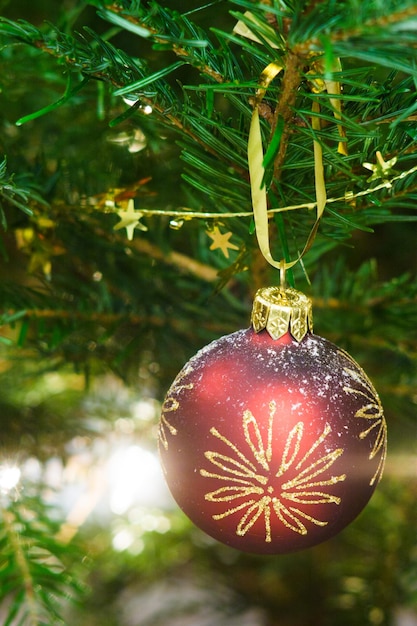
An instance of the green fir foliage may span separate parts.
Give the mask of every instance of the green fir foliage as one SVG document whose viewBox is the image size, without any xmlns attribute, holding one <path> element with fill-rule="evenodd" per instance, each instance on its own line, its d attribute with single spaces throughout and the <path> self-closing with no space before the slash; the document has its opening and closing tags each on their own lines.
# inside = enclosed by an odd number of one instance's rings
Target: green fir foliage
<svg viewBox="0 0 417 626">
<path fill-rule="evenodd" d="M 80 557 L 76 550 L 56 539 L 60 524 L 54 520 L 54 511 L 44 504 L 38 489 L 34 489 L 32 494 L 16 494 L 13 500 L 7 502 L 1 494 L 0 523 L 0 602 L 2 622 L 3 626 L 46 626 L 64 624 L 63 613 L 69 601 L 79 600 L 84 592 L 83 587 L 76 575 L 77 561 Z M 74 575 L 68 572 L 72 566 Z"/>
</svg>

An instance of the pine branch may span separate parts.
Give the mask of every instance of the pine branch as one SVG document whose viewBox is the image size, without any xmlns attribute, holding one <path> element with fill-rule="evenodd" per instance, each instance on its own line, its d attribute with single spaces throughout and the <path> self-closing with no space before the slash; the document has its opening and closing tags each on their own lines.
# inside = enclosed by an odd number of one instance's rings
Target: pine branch
<svg viewBox="0 0 417 626">
<path fill-rule="evenodd" d="M 230 156 L 216 150 L 210 142 L 204 141 L 199 133 L 192 130 L 188 118 L 190 111 L 188 107 L 181 106 L 169 85 L 161 79 L 165 72 L 151 73 L 146 63 L 129 57 L 121 50 L 116 48 L 110 43 L 103 40 L 90 29 L 85 29 L 92 39 L 91 43 L 83 36 L 79 35 L 77 39 L 61 32 L 56 29 L 51 35 L 45 34 L 26 22 L 15 23 L 0 17 L 0 33 L 30 45 L 66 63 L 72 72 L 76 71 L 85 77 L 83 81 L 67 92 L 61 99 L 39 111 L 25 116 L 17 121 L 21 124 L 45 114 L 67 102 L 73 94 L 86 84 L 86 79 L 93 79 L 107 82 L 116 88 L 115 95 L 129 94 L 133 100 L 138 99 L 140 106 L 150 106 L 154 114 L 158 115 L 162 124 L 171 128 L 192 142 L 223 161 L 229 166 L 233 166 L 240 175 L 246 175 L 246 168 L 230 160 Z M 137 106 L 132 107 L 133 114 Z M 170 70 L 175 69 L 175 64 Z"/>
<path fill-rule="evenodd" d="M 192 338 L 192 331 L 187 321 L 184 322 L 175 318 L 170 319 L 165 316 L 151 316 L 147 317 L 131 313 L 125 313 L 97 312 L 93 313 L 89 312 L 73 311 L 62 309 L 32 309 L 24 312 L 21 316 L 30 320 L 45 320 L 54 321 L 58 320 L 62 321 L 69 320 L 73 322 L 83 322 L 96 323 L 105 326 L 110 326 L 124 324 L 149 328 L 172 327 L 175 331 L 184 336 L 188 335 Z M 232 323 L 212 322 L 208 321 L 205 325 L 206 330 L 210 332 L 219 334 L 227 332 L 233 332 L 235 327 Z"/>
<path fill-rule="evenodd" d="M 213 56 L 211 64 L 204 61 L 215 53 L 205 33 L 195 27 L 186 17 L 161 6 L 154 2 L 150 11 L 147 7 L 141 7 L 135 2 L 126 2 L 124 8 L 121 4 L 92 1 L 92 5 L 101 7 L 98 14 L 103 18 L 134 33 L 151 40 L 154 44 L 154 48 L 170 50 L 185 62 L 196 68 L 200 73 L 218 83 L 224 82 L 224 76 L 216 69 Z"/>
<path fill-rule="evenodd" d="M 0 197 L 3 201 L 15 206 L 28 215 L 32 215 L 33 213 L 30 207 L 30 203 L 47 205 L 45 201 L 39 194 L 34 185 L 22 185 L 16 180 L 16 176 L 7 172 L 7 161 L 5 157 L 0 163 Z M 7 227 L 7 221 L 0 201 L 0 222 L 5 230 Z"/>
<path fill-rule="evenodd" d="M 20 538 L 15 529 L 16 520 L 13 514 L 7 510 L 2 510 L 1 515 L 4 524 L 5 534 L 5 539 L 9 542 L 11 550 L 14 554 L 17 569 L 22 579 L 23 594 L 25 599 L 21 604 L 25 604 L 27 608 L 24 612 L 23 620 L 30 626 L 39 626 L 39 607 L 36 600 L 35 589 L 35 583 L 32 578 L 28 562 L 26 558 Z M 15 616 L 15 611 L 13 610 L 6 620 L 6 625 L 11 623 Z M 18 610 L 20 602 L 15 604 Z M 8 588 L 7 581 L 5 587 Z"/>
<path fill-rule="evenodd" d="M 5 502 L 6 495 L 2 492 L 1 497 L 3 501 L 0 511 L 0 541 L 2 566 L 0 570 L 0 601 L 6 609 L 3 626 L 19 625 L 23 626 L 49 626 L 53 624 L 63 624 L 62 613 L 66 601 L 80 595 L 82 586 L 71 577 L 62 562 L 63 556 L 68 560 L 67 548 L 53 539 L 58 527 L 45 513 L 39 500 L 21 495 L 17 497 L 15 502 Z"/>
<path fill-rule="evenodd" d="M 297 91 L 300 85 L 302 79 L 301 74 L 301 70 L 305 64 L 306 60 L 295 51 L 289 51 L 286 57 L 285 72 L 278 103 L 275 109 L 272 120 L 270 135 L 272 138 L 277 128 L 278 123 L 282 123 L 283 127 L 280 138 L 278 151 L 274 159 L 274 166 L 273 170 L 274 184 L 278 183 L 281 177 L 281 172 L 286 156 L 291 130 L 290 122 L 294 115 L 293 111 L 297 96 Z"/>
</svg>

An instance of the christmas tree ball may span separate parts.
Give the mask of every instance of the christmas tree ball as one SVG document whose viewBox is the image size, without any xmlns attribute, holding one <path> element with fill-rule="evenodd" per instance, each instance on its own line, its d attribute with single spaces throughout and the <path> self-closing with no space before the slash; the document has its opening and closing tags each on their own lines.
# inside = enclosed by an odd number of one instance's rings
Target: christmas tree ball
<svg viewBox="0 0 417 626">
<path fill-rule="evenodd" d="M 255 297 L 251 327 L 220 338 L 199 351 L 178 374 L 167 394 L 162 409 L 159 434 L 160 457 L 168 485 L 178 505 L 195 524 L 213 538 L 242 551 L 263 554 L 282 554 L 311 547 L 332 537 L 354 520 L 368 502 L 382 474 L 386 451 L 386 425 L 379 397 L 365 373 L 349 355 L 332 343 L 312 332 L 311 301 L 298 291 L 274 287 L 260 290 Z"/>
</svg>

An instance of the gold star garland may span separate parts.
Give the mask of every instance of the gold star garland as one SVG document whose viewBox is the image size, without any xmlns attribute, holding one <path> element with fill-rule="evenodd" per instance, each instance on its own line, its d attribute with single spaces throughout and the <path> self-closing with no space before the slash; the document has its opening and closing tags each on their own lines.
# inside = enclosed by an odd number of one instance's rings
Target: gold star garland
<svg viewBox="0 0 417 626">
<path fill-rule="evenodd" d="M 140 222 L 140 220 L 143 216 L 143 212 L 138 210 L 134 210 L 134 203 L 133 199 L 129 199 L 126 209 L 119 209 L 116 214 L 120 217 L 120 221 L 114 226 L 114 230 L 118 230 L 124 228 L 126 229 L 128 240 L 131 241 L 133 240 L 134 230 L 138 228 L 143 231 L 148 231 L 147 227 Z"/>
<path fill-rule="evenodd" d="M 385 161 L 380 151 L 376 151 L 376 163 L 372 164 L 367 162 L 363 163 L 363 167 L 371 171 L 372 171 L 372 175 L 366 181 L 369 182 L 380 179 L 389 183 L 389 176 L 393 174 L 394 172 L 393 168 L 397 161 L 397 157 L 394 157 L 387 161 Z"/>
<path fill-rule="evenodd" d="M 190 221 L 194 219 L 214 219 L 212 220 L 239 218 L 249 218 L 253 217 L 253 211 L 231 212 L 220 213 L 214 212 L 194 211 L 192 208 L 182 207 L 176 210 L 150 209 L 141 208 L 140 211 L 143 217 L 153 217 L 158 216 L 171 217 L 176 225 L 178 220 Z M 383 189 L 390 189 L 396 181 L 402 180 L 417 172 L 417 166 L 414 167 L 388 179 L 378 185 L 363 190 L 356 193 L 348 192 L 342 196 L 327 198 L 327 204 L 342 202 L 350 204 L 355 199 L 367 196 Z M 318 203 L 314 202 L 303 203 L 276 208 L 272 208 L 267 211 L 268 215 L 272 216 L 273 214 L 302 209 L 315 209 Z"/>
<path fill-rule="evenodd" d="M 239 247 L 231 243 L 229 240 L 232 235 L 232 232 L 221 233 L 218 226 L 214 226 L 213 230 L 206 231 L 206 234 L 214 241 L 210 246 L 210 250 L 222 249 L 221 250 L 226 258 L 229 258 L 229 249 L 238 251 Z"/>
</svg>

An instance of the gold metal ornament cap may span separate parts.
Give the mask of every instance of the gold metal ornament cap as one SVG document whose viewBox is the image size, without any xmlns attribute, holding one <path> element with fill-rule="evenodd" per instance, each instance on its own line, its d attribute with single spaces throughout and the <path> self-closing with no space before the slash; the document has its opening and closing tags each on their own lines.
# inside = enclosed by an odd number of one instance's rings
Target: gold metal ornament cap
<svg viewBox="0 0 417 626">
<path fill-rule="evenodd" d="M 307 332 L 312 332 L 313 328 L 312 311 L 312 302 L 306 295 L 292 288 L 274 287 L 266 287 L 258 290 L 255 296 L 252 310 L 251 323 L 254 329 L 257 333 L 265 328 L 273 339 L 278 339 L 288 332 L 299 342 L 303 339 Z"/>
</svg>

